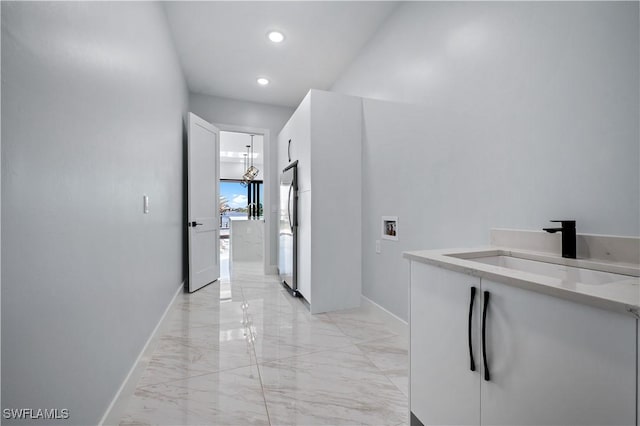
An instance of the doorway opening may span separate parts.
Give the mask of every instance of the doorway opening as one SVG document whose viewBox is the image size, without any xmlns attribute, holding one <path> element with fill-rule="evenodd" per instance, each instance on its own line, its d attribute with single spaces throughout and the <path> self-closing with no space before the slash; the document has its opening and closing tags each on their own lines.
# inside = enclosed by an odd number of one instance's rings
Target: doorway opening
<svg viewBox="0 0 640 426">
<path fill-rule="evenodd" d="M 265 165 L 264 158 L 264 138 L 262 134 L 234 131 L 220 131 L 220 153 L 219 212 L 221 277 L 230 277 L 233 262 L 254 262 L 261 265 L 264 259 L 264 247 L 266 234 L 264 212 L 265 197 L 264 188 Z M 254 171 L 253 175 L 247 173 L 250 168 Z"/>
</svg>

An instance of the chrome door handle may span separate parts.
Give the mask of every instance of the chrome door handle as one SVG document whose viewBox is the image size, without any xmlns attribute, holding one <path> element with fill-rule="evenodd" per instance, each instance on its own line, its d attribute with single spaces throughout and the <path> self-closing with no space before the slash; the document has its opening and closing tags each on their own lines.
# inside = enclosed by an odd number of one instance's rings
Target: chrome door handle
<svg viewBox="0 0 640 426">
<path fill-rule="evenodd" d="M 293 226 L 291 214 L 291 209 L 292 199 L 291 199 L 293 187 L 293 182 L 292 182 L 289 188 L 288 200 L 287 204 L 288 214 L 289 225 L 291 230 L 292 233 L 293 231 Z"/>
</svg>

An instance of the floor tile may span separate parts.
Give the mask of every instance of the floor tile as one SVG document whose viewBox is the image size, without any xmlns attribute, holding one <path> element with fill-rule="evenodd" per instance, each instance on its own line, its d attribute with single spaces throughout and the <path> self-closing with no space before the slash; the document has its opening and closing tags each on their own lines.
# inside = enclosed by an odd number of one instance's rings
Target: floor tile
<svg viewBox="0 0 640 426">
<path fill-rule="evenodd" d="M 350 337 L 354 343 L 358 343 L 370 340 L 376 340 L 385 337 L 390 337 L 398 335 L 387 324 L 377 316 L 373 315 L 366 311 L 357 308 L 348 310 L 333 312 L 327 314 L 336 325 L 342 330 L 344 334 Z"/>
<path fill-rule="evenodd" d="M 135 391 L 125 415 L 121 421 L 121 425 L 145 424 L 164 425 L 268 425 L 269 422 L 256 366 L 252 366 L 194 377 L 189 379 L 140 388 Z"/>
<path fill-rule="evenodd" d="M 344 424 L 381 425 L 407 425 L 408 363 L 406 333 L 372 304 L 350 310 L 312 315 L 302 299 L 291 297 L 274 276 L 262 276 L 262 263 L 229 262 L 233 269 L 220 280 L 194 293 L 179 294 L 140 365 L 141 374 L 134 392 L 118 403 L 120 415 L 122 425 L 145 424 L 189 425 L 194 424 L 247 425 L 253 424 L 294 425 L 340 425 Z"/>
<path fill-rule="evenodd" d="M 314 322 L 293 320 L 287 321 L 273 320 L 267 317 L 255 319 L 251 329 L 254 334 L 254 344 L 257 360 L 261 362 L 281 359 L 334 348 L 339 348 L 351 345 L 351 339 L 345 335 L 339 328 L 332 323 L 318 321 Z"/>
<path fill-rule="evenodd" d="M 348 425 L 355 424 L 378 425 L 395 425 L 406 420 L 407 412 L 407 398 L 363 354 L 356 346 L 341 349 L 314 353 L 275 362 L 260 364 L 261 377 L 271 423 L 275 425 Z"/>
<path fill-rule="evenodd" d="M 408 396 L 408 342 L 406 338 L 399 336 L 390 337 L 361 343 L 356 345 L 374 365 L 398 387 L 402 391 L 404 395 Z"/>
<path fill-rule="evenodd" d="M 212 304 L 208 305 L 204 302 L 197 304 L 191 303 L 187 305 L 181 304 L 176 305 L 172 311 L 168 316 L 163 330 L 174 335 L 182 335 L 179 333 L 187 333 L 189 329 L 197 327 L 209 327 L 227 323 L 236 324 L 241 324 L 246 318 L 249 313 L 245 302 L 241 301 L 230 301 L 220 303 L 216 305 Z M 198 297 L 194 293 L 193 298 Z"/>
<path fill-rule="evenodd" d="M 178 380 L 204 374 L 257 364 L 255 354 L 247 331 L 241 328 L 236 328 L 212 330 L 206 327 L 192 329 L 193 337 L 164 336 L 160 338 L 153 356 L 149 360 L 148 365 L 139 382 L 138 387 Z"/>
</svg>

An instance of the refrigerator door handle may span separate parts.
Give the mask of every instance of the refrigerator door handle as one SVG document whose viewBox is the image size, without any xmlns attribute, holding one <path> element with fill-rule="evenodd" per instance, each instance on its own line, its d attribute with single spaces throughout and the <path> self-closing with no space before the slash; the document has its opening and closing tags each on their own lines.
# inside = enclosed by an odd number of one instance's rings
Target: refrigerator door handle
<svg viewBox="0 0 640 426">
<path fill-rule="evenodd" d="M 288 200 L 287 204 L 288 216 L 289 225 L 291 230 L 292 233 L 293 231 L 293 226 L 291 214 L 291 207 L 292 201 L 291 196 L 292 198 L 293 183 L 292 183 L 289 188 Z"/>
</svg>

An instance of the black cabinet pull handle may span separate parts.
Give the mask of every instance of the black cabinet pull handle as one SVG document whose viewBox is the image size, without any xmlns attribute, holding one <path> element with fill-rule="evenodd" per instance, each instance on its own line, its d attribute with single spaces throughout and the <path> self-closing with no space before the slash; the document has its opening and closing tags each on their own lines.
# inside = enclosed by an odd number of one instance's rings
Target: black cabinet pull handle
<svg viewBox="0 0 640 426">
<path fill-rule="evenodd" d="M 194 221 L 190 223 L 189 222 L 189 226 L 194 227 L 196 227 L 204 224 L 200 223 L 199 223 L 195 221 Z"/>
<path fill-rule="evenodd" d="M 476 291 L 476 286 L 471 286 L 470 299 L 468 319 L 468 340 L 470 363 L 470 370 L 475 371 L 476 369 L 473 355 L 472 338 L 472 327 L 473 309 Z"/>
<path fill-rule="evenodd" d="M 484 291 L 483 313 L 482 316 L 482 348 L 484 367 L 484 377 L 485 381 L 490 381 L 490 375 L 487 358 L 486 351 L 486 317 L 490 294 L 488 291 Z"/>
</svg>

